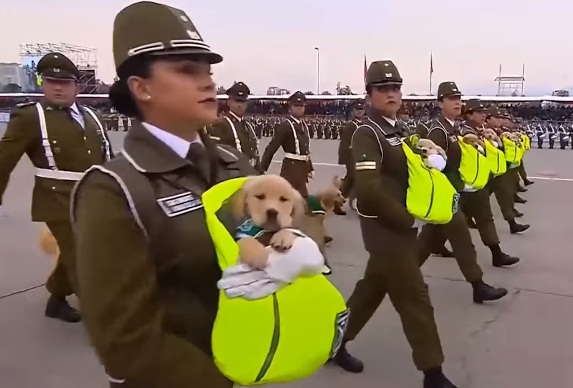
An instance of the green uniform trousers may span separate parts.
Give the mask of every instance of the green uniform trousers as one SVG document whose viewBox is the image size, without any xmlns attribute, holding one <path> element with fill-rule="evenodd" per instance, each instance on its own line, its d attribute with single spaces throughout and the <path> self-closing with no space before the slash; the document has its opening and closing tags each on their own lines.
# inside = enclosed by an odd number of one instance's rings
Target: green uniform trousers
<svg viewBox="0 0 573 388">
<path fill-rule="evenodd" d="M 56 297 L 65 297 L 75 293 L 77 289 L 76 269 L 75 248 L 74 237 L 71 224 L 65 221 L 60 221 L 56 222 L 48 222 L 47 226 L 55 238 L 58 244 L 60 250 L 60 254 L 55 268 L 47 280 L 46 287 L 50 294 Z"/>
<path fill-rule="evenodd" d="M 527 174 L 524 165 L 524 161 L 522 160 L 520 165 L 518 168 L 519 177 L 524 181 L 524 182 L 528 180 Z"/>
<path fill-rule="evenodd" d="M 454 256 L 463 275 L 467 282 L 472 283 L 482 280 L 483 274 L 482 270 L 477 261 L 477 255 L 464 214 L 459 210 L 449 223 L 440 225 L 434 224 L 426 224 L 418 236 L 417 252 L 419 265 L 422 266 L 428 258 L 436 245 L 442 246 L 449 239 Z"/>
<path fill-rule="evenodd" d="M 462 192 L 461 195 L 460 202 L 461 208 L 465 215 L 474 219 L 482 241 L 484 245 L 488 246 L 498 245 L 500 242 L 495 225 L 491 208 L 490 199 L 490 194 L 489 189 L 485 188 L 474 192 Z"/>
<path fill-rule="evenodd" d="M 372 316 L 387 294 L 400 317 L 406 337 L 411 347 L 414 362 L 418 370 L 423 371 L 442 365 L 444 357 L 440 340 L 434 317 L 434 311 L 429 295 L 427 286 L 424 281 L 415 252 L 416 242 L 414 232 L 409 244 L 396 243 L 384 250 L 379 250 L 375 253 L 371 253 L 367 265 L 364 276 L 356 285 L 354 290 L 347 303 L 350 312 L 348 325 L 345 340 L 350 341 L 354 339 Z"/>
<path fill-rule="evenodd" d="M 488 187 L 489 191 L 495 195 L 503 217 L 505 221 L 512 222 L 515 218 L 514 212 L 515 198 L 515 189 L 514 178 L 509 171 L 490 180 Z"/>
</svg>

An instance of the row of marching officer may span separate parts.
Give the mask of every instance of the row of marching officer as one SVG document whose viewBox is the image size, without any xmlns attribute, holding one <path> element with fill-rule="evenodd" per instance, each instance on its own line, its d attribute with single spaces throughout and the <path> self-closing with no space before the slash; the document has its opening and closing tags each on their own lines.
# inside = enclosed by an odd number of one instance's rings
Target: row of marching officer
<svg viewBox="0 0 573 388">
<path fill-rule="evenodd" d="M 442 113 L 430 125 L 419 129 L 419 135 L 403 137 L 407 130 L 397 117 L 402 101 L 402 79 L 393 61 L 377 61 L 368 68 L 366 84 L 368 109 L 365 117 L 354 122 L 349 151 L 352 166 L 346 163 L 353 182 L 364 245 L 370 256 L 363 278 L 359 280 L 347 304 L 351 313 L 342 346 L 333 361 L 348 372 L 359 373 L 365 368 L 362 361 L 350 354 L 346 344 L 355 339 L 387 294 L 401 318 L 405 334 L 411 347 L 415 365 L 424 375 L 424 387 L 455 388 L 442 370 L 444 357 L 427 286 L 423 279 L 420 269 L 430 255 L 449 239 L 458 266 L 473 291 L 473 302 L 479 304 L 500 299 L 507 295 L 507 289 L 490 286 L 485 282 L 465 216 L 475 219 L 483 243 L 491 250 L 493 267 L 509 267 L 520 261 L 502 250 L 490 207 L 490 196 L 493 192 L 504 209 L 504 215 L 513 233 L 523 232 L 530 226 L 517 224 L 513 199 L 518 186 L 519 171 L 529 138 L 519 133 L 505 131 L 501 133 L 481 128 L 487 116 L 492 126 L 498 114 L 492 110 L 489 116 L 481 102 L 470 100 L 466 106 L 466 122 L 462 128 L 454 122 L 462 113 L 462 94 L 453 82 L 444 82 L 439 86 L 438 98 Z M 355 110 L 360 117 L 363 106 L 357 103 Z"/>
</svg>

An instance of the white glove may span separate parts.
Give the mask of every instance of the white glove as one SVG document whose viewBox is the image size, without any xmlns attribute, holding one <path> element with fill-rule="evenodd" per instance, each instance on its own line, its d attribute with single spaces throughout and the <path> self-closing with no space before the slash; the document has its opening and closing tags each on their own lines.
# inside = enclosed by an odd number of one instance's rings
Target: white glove
<svg viewBox="0 0 573 388">
<path fill-rule="evenodd" d="M 477 190 L 470 186 L 471 185 L 465 184 L 464 189 L 461 191 L 466 192 L 476 192 Z"/>
<path fill-rule="evenodd" d="M 416 218 L 415 217 L 412 227 L 413 228 L 418 230 L 418 232 L 420 232 L 422 228 L 427 222 L 423 220 Z"/>
</svg>

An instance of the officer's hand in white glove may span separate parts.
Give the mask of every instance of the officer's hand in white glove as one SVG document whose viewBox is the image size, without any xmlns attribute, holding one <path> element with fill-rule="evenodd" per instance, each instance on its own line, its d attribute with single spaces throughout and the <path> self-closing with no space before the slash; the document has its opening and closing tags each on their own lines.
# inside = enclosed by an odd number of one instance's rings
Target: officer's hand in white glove
<svg viewBox="0 0 573 388">
<path fill-rule="evenodd" d="M 418 232 L 422 230 L 421 229 L 427 222 L 417 218 L 415 218 L 413 223 L 412 228 L 417 229 L 418 229 Z"/>
</svg>

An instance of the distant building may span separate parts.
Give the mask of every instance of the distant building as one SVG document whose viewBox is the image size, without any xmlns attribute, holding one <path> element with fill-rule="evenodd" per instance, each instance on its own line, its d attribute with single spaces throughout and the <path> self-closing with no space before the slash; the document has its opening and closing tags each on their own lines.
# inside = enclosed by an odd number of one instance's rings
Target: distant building
<svg viewBox="0 0 573 388">
<path fill-rule="evenodd" d="M 552 92 L 552 96 L 565 97 L 569 97 L 569 91 L 564 89 L 560 89 Z"/>
<path fill-rule="evenodd" d="M 15 84 L 26 90 L 28 85 L 27 84 L 27 76 L 26 78 L 21 65 L 17 63 L 0 63 L 0 92 L 7 85 L 11 84 Z"/>
<path fill-rule="evenodd" d="M 290 91 L 289 90 L 277 87 L 269 87 L 266 94 L 269 95 L 289 95 L 290 93 Z"/>
</svg>

